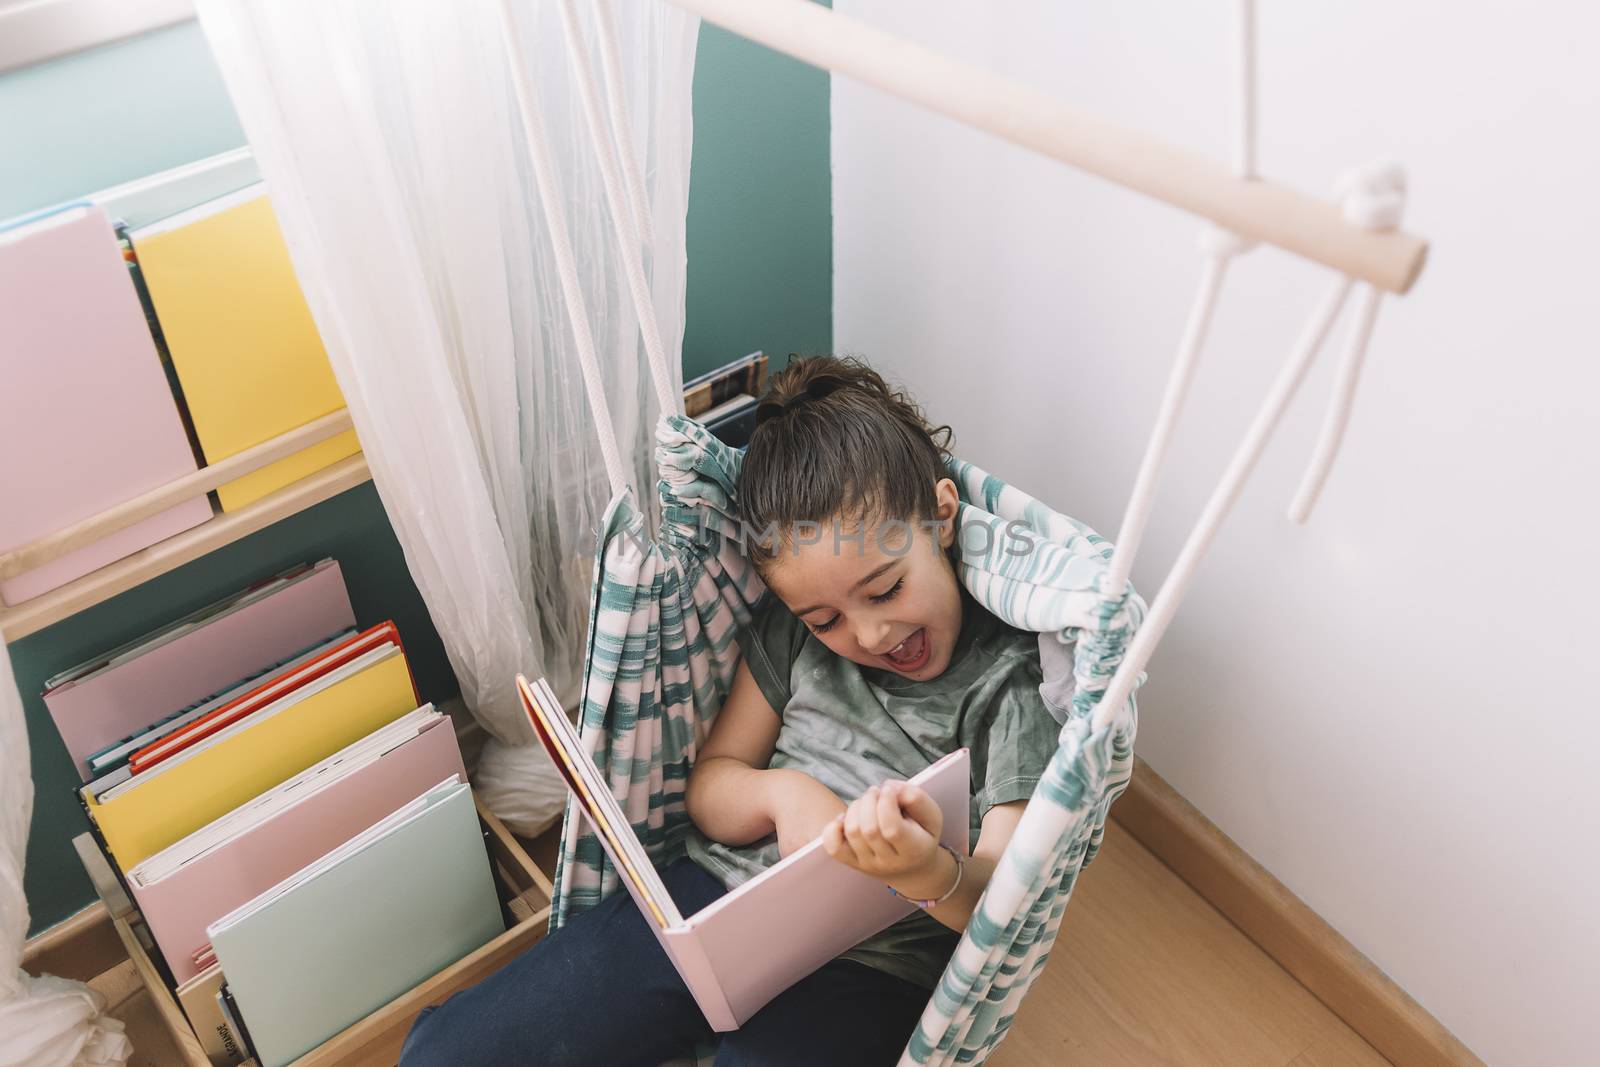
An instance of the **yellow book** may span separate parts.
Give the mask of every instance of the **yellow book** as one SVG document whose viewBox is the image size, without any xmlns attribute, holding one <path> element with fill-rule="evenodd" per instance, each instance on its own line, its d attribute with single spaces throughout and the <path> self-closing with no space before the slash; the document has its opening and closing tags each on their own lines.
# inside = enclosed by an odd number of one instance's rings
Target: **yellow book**
<svg viewBox="0 0 1600 1067">
<path fill-rule="evenodd" d="M 288 697 L 225 729 L 183 753 L 95 799 L 85 786 L 84 803 L 123 872 L 247 801 L 417 707 L 417 701 L 404 653 L 398 646 L 388 645 Z"/>
<path fill-rule="evenodd" d="M 259 184 L 132 232 L 133 245 L 206 460 L 212 464 L 346 406 L 294 272 L 264 186 Z M 360 450 L 351 430 L 227 483 L 218 490 L 223 511 L 233 511 Z"/>
</svg>

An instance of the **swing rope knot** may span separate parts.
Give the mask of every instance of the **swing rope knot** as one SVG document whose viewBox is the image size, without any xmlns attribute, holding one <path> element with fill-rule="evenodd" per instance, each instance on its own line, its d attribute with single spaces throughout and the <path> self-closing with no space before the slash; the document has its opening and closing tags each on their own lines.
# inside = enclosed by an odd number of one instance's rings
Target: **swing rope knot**
<svg viewBox="0 0 1600 1067">
<path fill-rule="evenodd" d="M 1236 232 L 1217 225 L 1209 224 L 1203 227 L 1199 235 L 1198 242 L 1199 250 L 1208 257 L 1218 259 L 1225 259 L 1250 252 L 1259 245 L 1258 241 L 1244 237 Z"/>
<path fill-rule="evenodd" d="M 1393 161 L 1380 161 L 1350 170 L 1340 177 L 1335 190 L 1342 199 L 1343 215 L 1348 222 L 1369 230 L 1393 230 L 1399 227 L 1403 217 L 1407 188 L 1407 177 L 1404 167 Z"/>
</svg>

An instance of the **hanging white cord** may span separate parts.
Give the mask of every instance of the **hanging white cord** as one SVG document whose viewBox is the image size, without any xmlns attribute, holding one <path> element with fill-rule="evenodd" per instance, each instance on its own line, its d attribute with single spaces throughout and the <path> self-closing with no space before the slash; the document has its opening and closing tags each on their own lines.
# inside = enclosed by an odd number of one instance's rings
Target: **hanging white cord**
<svg viewBox="0 0 1600 1067">
<path fill-rule="evenodd" d="M 623 163 L 623 170 L 634 211 L 634 221 L 640 247 L 644 249 L 654 248 L 653 218 L 636 152 L 634 148 L 622 74 L 622 64 L 612 0 L 595 0 L 594 6 L 604 88 L 610 112 L 611 122 Z"/>
<path fill-rule="evenodd" d="M 509 0 L 499 0 L 498 9 L 516 97 L 540 199 L 557 266 L 558 274 L 605 466 L 613 495 L 622 491 L 628 486 L 628 477 L 617 448 L 617 437 L 604 393 L 604 385 L 571 244 L 561 187 L 552 160 L 534 87 L 528 73 L 528 64 Z"/>
<path fill-rule="evenodd" d="M 1256 25 L 1254 0 L 1237 0 L 1235 24 L 1236 121 L 1235 170 L 1241 178 L 1257 178 L 1257 160 Z"/>
<path fill-rule="evenodd" d="M 643 265 L 639 230 L 633 225 L 634 207 L 624 200 L 618 150 L 632 153 L 625 109 L 614 139 L 602 112 L 595 77 L 578 21 L 576 0 L 561 0 L 559 7 L 573 77 L 576 82 L 588 131 L 600 168 L 613 231 L 621 255 L 661 411 L 667 414 L 681 410 L 681 397 L 674 388 Z M 623 107 L 621 100 L 613 100 L 613 113 Z"/>
<path fill-rule="evenodd" d="M 1218 301 L 1230 256 L 1214 253 L 1205 260 L 1199 291 L 1192 306 L 1176 359 L 1166 385 L 1156 423 L 1144 454 L 1116 541 L 1110 568 L 1102 590 L 1104 595 L 1113 599 L 1122 596 L 1153 507 L 1154 497 L 1177 423 L 1181 415 L 1215 307 Z"/>
<path fill-rule="evenodd" d="M 1199 288 L 1180 345 L 1118 534 L 1102 594 L 1115 599 L 1123 594 L 1153 508 L 1154 498 L 1221 291 L 1230 259 L 1254 248 L 1254 243 L 1210 225 L 1202 232 L 1201 245 L 1206 256 Z M 1253 0 L 1238 0 L 1236 11 L 1235 169 L 1241 177 L 1255 177 L 1256 156 L 1255 43 Z"/>
<path fill-rule="evenodd" d="M 1312 458 L 1288 511 L 1288 517 L 1295 523 L 1304 524 L 1308 519 L 1331 471 L 1346 431 L 1366 354 L 1382 299 L 1382 293 L 1369 286 L 1364 286 L 1358 299 L 1356 317 L 1346 341 L 1337 367 L 1334 391 Z"/>
<path fill-rule="evenodd" d="M 1383 294 L 1368 285 L 1361 295 L 1356 318 L 1337 367 L 1335 386 L 1311 460 L 1288 510 L 1290 520 L 1302 525 L 1307 521 L 1334 466 L 1347 428 L 1364 363 Z M 1346 220 L 1365 228 L 1380 231 L 1397 229 L 1402 221 L 1406 196 L 1406 174 L 1398 164 L 1382 162 L 1353 171 L 1342 178 L 1339 184 Z"/>
<path fill-rule="evenodd" d="M 1238 497 L 1283 414 L 1323 344 L 1353 285 L 1350 278 L 1341 276 L 1310 319 L 1184 545 L 1172 569 L 1153 602 L 1149 612 L 1097 706 L 1091 728 L 1103 729 L 1121 708 L 1182 601 L 1202 559 Z"/>
</svg>

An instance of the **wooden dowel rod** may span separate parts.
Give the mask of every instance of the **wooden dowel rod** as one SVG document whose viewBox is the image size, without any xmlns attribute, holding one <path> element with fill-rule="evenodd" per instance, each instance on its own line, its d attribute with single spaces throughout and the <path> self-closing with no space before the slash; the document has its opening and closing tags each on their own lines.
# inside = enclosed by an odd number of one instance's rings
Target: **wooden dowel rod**
<svg viewBox="0 0 1600 1067">
<path fill-rule="evenodd" d="M 266 527 L 371 479 L 364 453 L 358 453 L 311 474 L 236 511 L 217 514 L 209 520 L 12 607 L 0 607 L 0 633 L 8 643 L 16 641 Z"/>
<path fill-rule="evenodd" d="M 1204 156 L 1101 119 L 992 72 L 940 54 L 806 0 L 666 0 L 725 29 L 807 63 L 846 76 L 1210 220 L 1245 237 L 1269 243 L 1391 292 L 1406 293 L 1422 269 L 1428 246 L 1421 238 L 1400 231 L 1372 232 L 1346 222 L 1338 205 L 1266 181 L 1237 177 L 1224 166 Z"/>
<path fill-rule="evenodd" d="M 302 450 L 353 428 L 348 409 L 345 407 L 127 501 L 0 555 L 0 580 L 12 578 L 133 525 L 203 493 L 209 492 Z"/>
</svg>

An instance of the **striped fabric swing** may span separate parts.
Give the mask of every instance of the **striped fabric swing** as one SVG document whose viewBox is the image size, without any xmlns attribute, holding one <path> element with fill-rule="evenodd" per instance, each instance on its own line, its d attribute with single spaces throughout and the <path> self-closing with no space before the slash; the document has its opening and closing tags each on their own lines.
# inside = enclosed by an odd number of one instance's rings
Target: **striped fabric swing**
<svg viewBox="0 0 1600 1067">
<path fill-rule="evenodd" d="M 1064 724 L 1059 745 L 907 1051 L 914 1063 L 932 1063 L 950 1033 L 976 1035 L 985 1049 L 997 1042 L 1053 942 L 1077 875 L 1099 848 L 1109 807 L 1130 781 L 1136 716 L 1131 692 L 1118 702 L 1116 714 L 1097 724 L 1093 716 L 1144 613 L 1144 603 L 1127 588 L 1110 595 L 1111 546 L 1092 531 L 972 465 L 952 460 L 948 470 L 958 486 L 958 577 L 980 605 L 1014 627 L 1040 632 L 1047 704 Z M 658 427 L 662 529 L 655 541 L 645 539 L 644 518 L 628 490 L 614 498 L 608 510 L 597 566 L 580 728 L 593 758 L 658 867 L 679 856 L 689 823 L 683 794 L 694 756 L 725 696 L 739 661 L 737 633 L 765 592 L 740 543 L 733 496 L 741 455 L 692 420 L 672 413 Z M 588 826 L 570 806 L 563 831 L 553 927 L 617 889 L 618 876 Z"/>
<path fill-rule="evenodd" d="M 1058 745 L 902 1057 L 901 1064 L 981 1063 L 1002 1039 L 1053 944 L 1079 873 L 1098 851 L 1110 807 L 1130 781 L 1136 725 L 1135 690 L 1193 575 L 1357 282 L 1366 279 L 1321 436 L 1290 516 L 1303 522 L 1336 457 L 1383 289 L 1403 290 L 1415 276 L 1423 246 L 1401 233 L 1375 257 L 1363 231 L 1395 231 L 1404 198 L 1403 174 L 1386 166 L 1358 174 L 1345 191 L 1344 219 L 1327 231 L 1347 239 L 1340 252 L 1306 250 L 1285 237 L 1269 239 L 1341 268 L 1341 275 L 1309 319 L 1148 611 L 1127 582 L 1169 447 L 1230 260 L 1253 246 L 1230 229 L 1207 229 L 1200 286 L 1114 548 L 1091 530 L 974 466 L 953 460 L 948 469 L 958 488 L 959 579 L 980 605 L 1014 627 L 1039 632 L 1046 703 L 1062 723 Z M 518 104 L 560 273 L 562 291 L 613 493 L 599 536 L 581 710 L 580 734 L 635 831 L 658 866 L 680 855 L 689 824 L 684 798 L 688 774 L 738 668 L 738 633 L 767 592 L 743 552 L 735 493 L 741 454 L 683 415 L 655 320 L 640 251 L 652 224 L 631 143 L 619 80 L 609 0 L 593 0 L 602 76 L 598 82 L 586 53 L 575 0 L 559 0 L 577 92 L 604 181 L 609 212 L 624 261 L 662 416 L 657 433 L 660 530 L 650 537 L 646 511 L 625 480 L 572 254 L 561 194 L 514 24 L 513 0 L 499 0 Z M 790 0 L 668 0 L 726 27 L 813 63 L 857 76 L 956 115 L 930 88 L 958 75 L 1011 98 L 1016 110 L 1043 106 L 1026 91 L 913 47 L 814 5 Z M 558 927 L 618 888 L 618 876 L 572 804 L 562 834 L 551 928 Z M 1237 0 L 1240 128 L 1234 172 L 1247 180 L 1254 175 L 1253 5 Z M 901 72 L 870 71 L 868 56 L 892 54 Z M 1237 229 L 1266 237 L 1267 226 L 1241 215 Z M 1044 139 L 1014 133 L 1013 138 L 1040 148 Z"/>
</svg>

